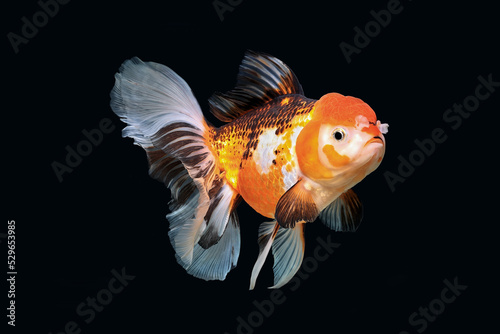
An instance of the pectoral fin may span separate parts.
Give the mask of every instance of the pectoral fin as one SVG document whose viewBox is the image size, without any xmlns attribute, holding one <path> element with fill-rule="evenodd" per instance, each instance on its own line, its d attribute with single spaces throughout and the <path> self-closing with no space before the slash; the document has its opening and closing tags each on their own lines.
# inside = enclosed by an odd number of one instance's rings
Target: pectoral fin
<svg viewBox="0 0 500 334">
<path fill-rule="evenodd" d="M 304 188 L 303 181 L 299 180 L 296 184 L 289 189 L 279 200 L 276 207 L 275 216 L 276 219 L 280 225 L 285 228 L 291 228 L 295 227 L 295 224 L 302 221 L 307 222 L 312 222 L 318 217 L 319 212 L 312 196 L 308 190 Z"/>
<path fill-rule="evenodd" d="M 331 229 L 337 231 L 355 231 L 360 224 L 363 214 L 362 204 L 358 197 L 351 188 L 349 190 L 340 195 L 337 199 L 327 206 L 319 215 L 322 222 Z"/>
</svg>

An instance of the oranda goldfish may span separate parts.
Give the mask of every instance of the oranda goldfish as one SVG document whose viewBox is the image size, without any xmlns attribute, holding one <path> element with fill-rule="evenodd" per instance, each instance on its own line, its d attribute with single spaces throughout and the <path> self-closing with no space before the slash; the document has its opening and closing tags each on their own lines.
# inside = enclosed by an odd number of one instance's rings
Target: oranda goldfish
<svg viewBox="0 0 500 334">
<path fill-rule="evenodd" d="M 305 97 L 302 87 L 292 70 L 280 60 L 270 55 L 248 51 L 239 69 L 236 87 L 227 93 L 215 93 L 209 100 L 210 111 L 221 121 L 228 123 L 218 128 L 206 122 L 199 105 L 187 83 L 170 68 L 153 62 L 143 62 L 137 58 L 125 61 L 115 76 L 116 82 L 111 94 L 111 108 L 127 124 L 122 135 L 131 138 L 147 152 L 150 176 L 166 184 L 171 191 L 170 212 L 167 216 L 170 225 L 169 236 L 179 264 L 190 274 L 206 280 L 224 280 L 228 272 L 236 266 L 240 250 L 240 231 L 236 207 L 242 198 L 260 214 L 273 221 L 260 224 L 258 240 L 260 251 L 250 278 L 250 289 L 254 288 L 257 277 L 270 250 L 274 256 L 274 289 L 283 286 L 294 276 L 302 262 L 304 251 L 304 225 L 318 218 L 334 231 L 354 231 L 362 218 L 362 204 L 351 188 L 379 166 L 384 155 L 387 124 L 381 124 L 371 107 L 360 99 L 330 92 L 317 100 Z"/>
</svg>

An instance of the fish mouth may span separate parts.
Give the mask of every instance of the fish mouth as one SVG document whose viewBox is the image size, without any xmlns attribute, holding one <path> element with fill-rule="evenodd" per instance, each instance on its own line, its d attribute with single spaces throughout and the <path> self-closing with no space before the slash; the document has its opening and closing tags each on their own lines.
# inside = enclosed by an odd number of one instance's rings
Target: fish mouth
<svg viewBox="0 0 500 334">
<path fill-rule="evenodd" d="M 372 143 L 378 143 L 384 145 L 384 143 L 383 139 L 379 136 L 376 136 L 372 138 L 365 144 L 365 146 Z"/>
</svg>

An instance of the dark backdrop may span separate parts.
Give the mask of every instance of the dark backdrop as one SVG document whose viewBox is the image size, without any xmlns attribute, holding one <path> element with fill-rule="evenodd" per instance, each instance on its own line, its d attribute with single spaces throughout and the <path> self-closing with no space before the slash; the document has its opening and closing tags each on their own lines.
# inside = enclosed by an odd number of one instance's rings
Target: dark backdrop
<svg viewBox="0 0 500 334">
<path fill-rule="evenodd" d="M 5 4 L 2 11 L 3 53 L 3 159 L 4 195 L 2 233 L 7 233 L 8 220 L 16 221 L 16 328 L 6 325 L 8 319 L 2 314 L 3 327 L 18 333 L 87 333 L 169 332 L 238 333 L 306 332 L 311 333 L 484 333 L 499 310 L 491 305 L 496 287 L 489 280 L 498 261 L 493 249 L 496 223 L 496 154 L 500 87 L 480 88 L 479 93 L 491 95 L 474 106 L 478 76 L 500 82 L 497 18 L 492 4 L 402 0 L 398 7 L 391 1 L 348 2 L 216 1 L 223 21 L 211 1 L 160 2 L 146 1 L 70 2 L 46 7 L 52 16 L 40 14 L 41 4 L 33 0 Z M 109 93 L 121 62 L 134 56 L 168 65 L 189 83 L 208 119 L 216 125 L 222 124 L 208 114 L 207 100 L 214 91 L 226 91 L 234 86 L 239 63 L 247 49 L 269 53 L 286 62 L 298 76 L 307 97 L 319 99 L 324 93 L 337 92 L 362 98 L 375 110 L 379 119 L 390 124 L 386 155 L 379 169 L 354 188 L 364 203 L 364 221 L 354 234 L 334 233 L 318 222 L 306 227 L 306 254 L 309 266 L 301 278 L 282 288 L 278 299 L 271 299 L 272 261 L 267 262 L 254 291 L 248 291 L 250 272 L 258 254 L 257 225 L 266 220 L 243 203 L 238 210 L 241 223 L 242 247 L 238 265 L 223 282 L 207 282 L 191 277 L 177 264 L 168 238 L 167 205 L 170 191 L 148 176 L 145 152 L 120 135 L 124 126 L 109 108 Z M 110 119 L 110 133 L 59 182 L 51 164 L 65 161 L 68 146 L 74 149 L 85 137 L 82 131 L 96 129 L 104 118 Z M 428 144 L 435 128 L 442 128 L 446 141 L 434 144 L 433 154 L 418 153 L 417 140 Z M 340 244 L 324 262 L 314 257 L 319 238 Z M 464 104 L 464 98 L 474 111 L 466 118 L 446 112 L 456 104 Z M 104 305 L 93 316 L 87 303 L 98 296 Z M 455 292 L 445 290 L 443 303 L 444 281 L 462 286 Z M 342 51 L 341 42 L 358 48 L 347 57 Z M 370 29 L 370 42 L 359 35 L 355 27 Z M 112 278 L 119 273 L 128 275 L 124 288 Z M 2 259 L 7 260 L 7 239 L 2 235 Z M 37 32 L 25 26 L 23 38 L 23 26 L 34 20 L 40 25 Z M 4 287 L 1 309 L 5 310 L 10 300 Z M 411 169 L 400 165 L 411 158 L 419 165 Z M 391 189 L 387 177 L 400 176 Z M 436 314 L 419 315 L 431 306 Z M 376 15 L 386 27 L 371 23 Z M 386 15 L 388 6 L 396 14 Z M 110 281 L 116 292 L 109 292 Z"/>
</svg>

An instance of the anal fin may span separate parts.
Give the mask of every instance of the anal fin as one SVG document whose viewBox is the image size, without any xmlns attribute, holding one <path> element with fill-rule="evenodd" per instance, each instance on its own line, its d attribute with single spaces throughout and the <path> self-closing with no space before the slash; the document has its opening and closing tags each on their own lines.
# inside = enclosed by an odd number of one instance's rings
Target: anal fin
<svg viewBox="0 0 500 334">
<path fill-rule="evenodd" d="M 293 228 L 280 228 L 280 225 L 275 221 L 267 222 L 261 224 L 259 230 L 259 244 L 260 250 L 258 258 L 252 271 L 250 283 L 250 290 L 254 289 L 257 277 L 260 272 L 270 250 L 272 249 L 274 260 L 273 270 L 274 276 L 274 284 L 271 288 L 279 288 L 286 284 L 295 274 L 299 269 L 302 263 L 305 248 L 304 231 L 305 224 L 302 222 Z"/>
<path fill-rule="evenodd" d="M 259 228 L 259 237 L 258 241 L 259 245 L 259 254 L 256 263 L 255 263 L 251 274 L 250 285 L 250 290 L 254 289 L 257 278 L 267 257 L 279 228 L 279 224 L 275 221 L 270 222 L 266 222 L 261 224 Z"/>
<path fill-rule="evenodd" d="M 272 289 L 281 287 L 290 281 L 299 269 L 303 261 L 305 245 L 304 234 L 305 223 L 299 223 L 295 227 L 286 229 L 279 229 L 277 233 L 272 246 L 272 250 L 274 258 L 274 264 L 273 268 L 274 276 L 274 285 L 270 288 Z"/>
</svg>

